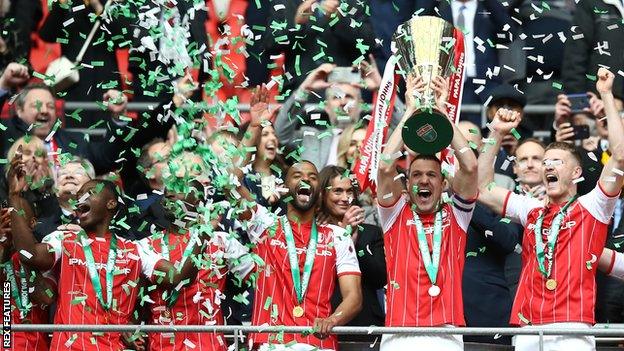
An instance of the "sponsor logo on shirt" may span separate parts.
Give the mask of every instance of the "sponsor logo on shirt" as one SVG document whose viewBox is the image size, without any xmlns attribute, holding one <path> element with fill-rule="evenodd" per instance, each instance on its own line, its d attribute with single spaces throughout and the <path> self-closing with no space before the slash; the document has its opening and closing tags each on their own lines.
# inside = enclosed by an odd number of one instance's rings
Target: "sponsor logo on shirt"
<svg viewBox="0 0 624 351">
<path fill-rule="evenodd" d="M 124 274 L 128 274 L 131 272 L 130 268 L 126 267 L 122 268 L 117 265 L 127 265 L 129 262 L 129 260 L 125 259 L 122 260 L 118 259 L 116 261 L 115 270 L 118 272 L 123 272 Z M 68 262 L 70 266 L 76 265 L 81 266 L 86 266 L 86 262 L 81 259 L 77 258 L 69 258 L 69 262 Z M 106 262 L 102 263 L 95 262 L 95 268 L 98 270 L 106 270 L 106 266 L 107 266 Z"/>
<path fill-rule="evenodd" d="M 576 221 L 572 220 L 570 221 L 564 222 L 560 228 L 560 231 L 573 228 L 577 224 Z M 551 228 L 547 227 L 542 229 L 542 235 L 548 236 L 550 233 L 550 229 Z M 528 230 L 533 231 L 535 227 L 535 223 L 529 223 L 527 227 Z"/>
<path fill-rule="evenodd" d="M 333 254 L 328 245 L 319 243 L 317 246 L 316 255 L 319 256 L 325 256 L 329 257 L 334 255 Z M 272 246 L 278 247 L 284 250 L 287 250 L 287 244 L 277 239 L 271 239 L 270 244 Z M 307 247 L 302 247 L 304 248 L 296 248 L 296 251 L 298 255 L 302 255 L 306 253 Z"/>
</svg>

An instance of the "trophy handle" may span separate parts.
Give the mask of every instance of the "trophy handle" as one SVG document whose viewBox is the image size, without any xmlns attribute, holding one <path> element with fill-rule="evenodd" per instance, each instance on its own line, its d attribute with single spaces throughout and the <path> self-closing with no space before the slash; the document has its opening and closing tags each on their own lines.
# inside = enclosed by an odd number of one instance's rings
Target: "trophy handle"
<svg viewBox="0 0 624 351">
<path fill-rule="evenodd" d="M 411 116 L 405 123 L 402 132 L 402 138 L 406 146 L 413 151 L 420 154 L 434 155 L 447 147 L 451 143 L 454 132 L 452 124 L 445 115 L 434 109 L 418 111 Z"/>
</svg>

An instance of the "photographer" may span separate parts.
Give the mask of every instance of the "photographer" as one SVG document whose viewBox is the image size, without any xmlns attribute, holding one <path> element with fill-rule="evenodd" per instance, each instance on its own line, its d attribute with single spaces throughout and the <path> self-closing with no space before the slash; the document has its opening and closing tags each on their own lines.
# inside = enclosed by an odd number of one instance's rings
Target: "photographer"
<svg viewBox="0 0 624 351">
<path fill-rule="evenodd" d="M 361 71 L 345 67 L 337 67 L 332 64 L 324 64 L 312 71 L 282 106 L 275 121 L 275 132 L 281 144 L 286 145 L 289 149 L 286 154 L 293 150 L 300 150 L 300 155 L 303 159 L 310 160 L 319 170 L 327 165 L 337 165 L 338 142 L 341 134 L 344 129 L 352 125 L 360 126 L 364 123 L 361 119 L 362 93 L 363 88 L 373 91 L 377 90 L 381 83 L 381 76 L 375 65 L 363 61 Z M 308 110 L 305 106 L 311 94 L 318 96 L 315 91 L 325 91 L 323 111 L 327 118 L 322 118 L 319 114 L 313 113 L 308 117 Z M 390 127 L 391 130 L 397 125 L 405 108 L 400 100 L 396 99 Z M 292 162 L 287 155 L 287 161 Z"/>
</svg>

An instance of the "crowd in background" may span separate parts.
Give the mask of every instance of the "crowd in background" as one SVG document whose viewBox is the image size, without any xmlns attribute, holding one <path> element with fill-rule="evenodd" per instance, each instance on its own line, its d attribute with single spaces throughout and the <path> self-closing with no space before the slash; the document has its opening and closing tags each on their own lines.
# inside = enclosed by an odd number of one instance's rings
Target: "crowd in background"
<svg viewBox="0 0 624 351">
<path fill-rule="evenodd" d="M 384 325 L 385 311 L 384 290 L 387 283 L 382 224 L 377 211 L 378 195 L 369 189 L 362 191 L 351 172 L 360 155 L 370 116 L 370 103 L 381 83 L 383 69 L 390 56 L 392 36 L 398 25 L 415 16 L 438 16 L 461 28 L 466 36 L 466 64 L 462 103 L 484 106 L 485 114 L 462 112 L 458 126 L 477 157 L 491 129 L 490 123 L 500 108 L 516 111 L 522 120 L 515 135 L 505 136 L 495 162 L 495 183 L 517 193 L 543 198 L 542 159 L 547 141 L 569 142 L 581 155 L 583 175 L 577 190 L 581 196 L 593 190 L 610 155 L 605 107 L 596 89 L 597 69 L 604 66 L 614 73 L 613 91 L 620 114 L 624 109 L 623 4 L 601 0 L 539 1 L 322 0 L 136 1 L 0 0 L 1 31 L 0 36 L 0 98 L 3 113 L 0 128 L 0 158 L 4 167 L 0 180 L 0 241 L 3 262 L 11 261 L 11 194 L 20 193 L 32 209 L 32 235 L 39 242 L 62 226 L 75 224 L 79 190 L 95 179 L 105 179 L 116 186 L 115 195 L 125 206 L 122 215 L 117 214 L 116 234 L 128 241 L 149 239 L 155 232 L 189 220 L 163 201 L 171 194 L 184 194 L 186 203 L 195 179 L 213 204 L 238 202 L 225 195 L 233 168 L 245 172 L 239 179 L 257 204 L 284 215 L 291 200 L 286 177 L 295 165 L 307 160 L 318 172 L 319 214 L 327 224 L 360 226 L 352 240 L 361 272 L 363 308 L 350 325 Z M 508 326 L 521 268 L 522 226 L 508 225 L 484 205 L 477 204 L 468 229 L 462 287 L 466 326 L 483 327 Z M 228 325 L 252 321 L 254 287 L 241 282 L 236 269 L 226 269 L 229 278 L 219 284 L 219 306 Z M 596 321 L 608 323 L 624 323 L 624 282 L 597 273 Z M 606 247 L 624 253 L 624 201 L 619 199 L 608 232 Z M 74 64 L 80 80 L 62 88 L 47 65 L 63 56 Z M 237 225 L 224 204 L 222 220 L 243 246 L 253 247 L 255 238 Z M 391 133 L 405 113 L 405 83 L 401 83 L 388 128 Z M 464 341 L 510 344 L 510 337 L 464 337 Z M 532 104 L 553 105 L 554 113 L 524 114 L 525 107 Z M 155 107 L 142 111 L 128 111 L 128 102 L 151 102 Z M 414 156 L 404 151 L 397 163 L 400 172 L 405 172 Z M 353 67 L 356 79 L 344 79 L 332 73 L 343 67 Z M 65 102 L 94 102 L 95 109 L 67 109 Z M 334 308 L 341 303 L 342 285 L 331 298 Z M 548 138 L 534 138 L 536 129 L 551 132 Z M 137 320 L 150 322 L 149 312 L 137 312 Z M 145 347 L 134 339 L 127 347 Z M 250 138 L 254 127 L 259 127 L 257 138 Z M 42 299 L 54 306 L 52 295 Z M 105 131 L 100 135 L 90 134 L 89 130 Z"/>
</svg>

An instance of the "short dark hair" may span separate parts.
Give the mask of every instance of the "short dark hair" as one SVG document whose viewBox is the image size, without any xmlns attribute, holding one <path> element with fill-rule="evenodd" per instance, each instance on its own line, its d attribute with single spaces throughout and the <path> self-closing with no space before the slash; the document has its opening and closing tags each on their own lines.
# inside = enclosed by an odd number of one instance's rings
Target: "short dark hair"
<svg viewBox="0 0 624 351">
<path fill-rule="evenodd" d="M 442 164 L 439 158 L 434 155 L 428 154 L 418 154 L 413 158 L 408 167 L 407 171 L 408 175 L 409 175 L 411 168 L 414 162 L 418 160 L 422 160 L 433 161 L 437 163 L 441 166 Z"/>
<path fill-rule="evenodd" d="M 154 138 L 146 144 L 141 148 L 141 153 L 137 161 L 137 166 L 139 166 L 143 169 L 140 170 L 142 174 L 153 164 L 153 160 L 148 151 L 154 145 L 160 143 L 165 143 L 164 139 L 160 138 Z"/>
<path fill-rule="evenodd" d="M 20 92 L 17 96 L 15 100 L 15 104 L 18 108 L 22 109 L 24 106 L 26 101 L 26 97 L 31 91 L 36 90 L 43 90 L 48 91 L 56 100 L 56 96 L 53 90 L 48 85 L 40 83 L 32 83 L 25 86 Z"/>
<path fill-rule="evenodd" d="M 325 193 L 331 185 L 332 180 L 337 177 L 347 177 L 351 182 L 353 188 L 354 198 L 353 205 L 360 206 L 359 197 L 360 194 L 359 189 L 359 185 L 356 178 L 345 168 L 338 166 L 331 165 L 323 168 L 319 173 L 319 187 L 321 191 L 321 199 L 325 200 Z M 321 210 L 325 210 L 324 201 L 321 201 Z"/>
<path fill-rule="evenodd" d="M 576 148 L 576 147 L 568 143 L 564 142 L 557 142 L 557 141 L 549 144 L 545 149 L 545 151 L 556 149 L 566 151 L 570 153 L 580 166 L 582 163 L 580 154 Z"/>
<path fill-rule="evenodd" d="M 307 160 L 301 160 L 292 164 L 287 170 L 286 174 L 286 178 L 287 178 L 290 171 L 293 167 L 294 165 L 298 164 L 307 163 L 313 166 L 317 172 L 318 174 L 318 169 L 317 169 L 315 164 L 311 161 Z"/>
</svg>

